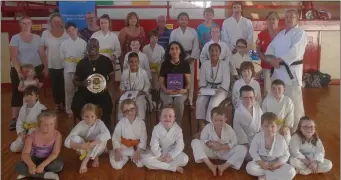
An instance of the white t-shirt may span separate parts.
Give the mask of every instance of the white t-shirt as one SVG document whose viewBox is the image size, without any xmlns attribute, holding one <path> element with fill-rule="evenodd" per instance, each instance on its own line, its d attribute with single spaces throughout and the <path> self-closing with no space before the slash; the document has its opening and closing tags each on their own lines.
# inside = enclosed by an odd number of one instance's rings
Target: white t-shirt
<svg viewBox="0 0 341 180">
<path fill-rule="evenodd" d="M 57 38 L 56 38 L 51 34 L 49 30 L 45 30 L 42 34 L 42 38 L 44 42 L 44 46 L 46 47 L 46 52 L 48 63 L 48 68 L 55 69 L 62 69 L 63 67 L 64 61 L 60 56 L 60 51 L 61 43 L 65 40 L 69 38 L 69 37 L 65 31 L 64 30 L 64 34 L 61 37 Z"/>
</svg>

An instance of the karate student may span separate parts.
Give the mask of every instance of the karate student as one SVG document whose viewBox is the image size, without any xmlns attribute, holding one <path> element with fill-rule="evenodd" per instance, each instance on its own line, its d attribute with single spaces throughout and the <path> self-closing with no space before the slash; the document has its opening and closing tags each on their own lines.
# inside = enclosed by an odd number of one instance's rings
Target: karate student
<svg viewBox="0 0 341 180">
<path fill-rule="evenodd" d="M 138 91 L 138 93 L 135 99 L 136 103 L 138 107 L 138 116 L 143 120 L 145 120 L 145 115 L 147 107 L 147 103 L 146 98 L 151 101 L 151 98 L 149 93 L 150 89 L 150 82 L 146 71 L 143 69 L 139 67 L 139 57 L 137 53 L 133 52 L 128 54 L 128 58 L 129 68 L 124 70 L 121 77 L 120 86 L 121 96 L 125 93 L 129 93 L 129 91 Z M 119 111 L 119 119 L 122 117 L 122 113 L 123 112 Z"/>
<path fill-rule="evenodd" d="M 262 115 L 262 131 L 256 134 L 251 143 L 249 152 L 253 160 L 247 164 L 246 169 L 248 173 L 253 176 L 257 176 L 259 180 L 289 180 L 293 179 L 296 174 L 295 169 L 291 165 L 287 164 L 290 156 L 288 146 L 284 139 L 281 135 L 277 133 L 277 127 L 276 122 L 277 118 L 276 114 L 271 112 L 267 112 Z"/>
<path fill-rule="evenodd" d="M 83 161 L 82 162 L 79 171 L 80 174 L 87 172 L 87 164 L 90 159 L 94 160 L 93 161 L 92 166 L 95 167 L 99 167 L 99 157 L 106 149 L 107 142 L 110 138 L 110 133 L 105 125 L 102 120 L 98 119 L 101 110 L 95 105 L 90 103 L 84 105 L 81 111 L 82 120 L 73 128 L 69 135 L 65 140 L 64 144 L 67 148 L 71 148 L 81 155 L 79 159 Z"/>
<path fill-rule="evenodd" d="M 248 45 L 248 47 L 252 47 L 253 41 L 253 33 L 254 31 L 253 26 L 251 20 L 248 19 L 242 16 L 242 2 L 233 2 L 232 5 L 232 16 L 224 20 L 222 27 L 222 40 L 228 43 L 230 49 L 235 52 L 236 44 L 235 44 L 237 40 L 241 38 L 246 40 Z"/>
<path fill-rule="evenodd" d="M 145 123 L 142 119 L 138 117 L 136 112 L 138 107 L 134 101 L 130 99 L 125 99 L 122 103 L 120 107 L 124 115 L 123 119 L 120 120 L 116 126 L 112 137 L 113 149 L 110 154 L 110 163 L 114 169 L 120 169 L 131 159 L 135 163 L 137 167 L 144 167 L 140 160 L 141 154 L 146 148 L 147 142 L 147 135 Z"/>
<path fill-rule="evenodd" d="M 290 132 L 295 132 L 300 118 L 305 115 L 304 110 L 302 94 L 302 84 L 303 62 L 303 58 L 308 41 L 306 32 L 298 27 L 298 21 L 299 15 L 296 10 L 288 10 L 285 14 L 285 20 L 286 28 L 278 33 L 278 34 L 271 42 L 267 49 L 265 55 L 272 55 L 277 58 L 272 58 L 267 61 L 274 67 L 271 71 L 274 79 L 280 79 L 285 82 L 286 88 L 284 94 L 289 97 L 290 97 L 293 102 L 295 111 L 294 112 L 294 125 Z"/>
<path fill-rule="evenodd" d="M 186 54 L 186 58 L 185 58 L 188 62 L 190 66 L 190 71 L 192 72 L 190 78 L 190 88 L 189 95 L 188 99 L 191 106 L 193 105 L 193 101 L 194 81 L 194 67 L 194 60 L 199 60 L 200 55 L 199 42 L 196 30 L 194 28 L 188 27 L 189 15 L 185 12 L 183 12 L 178 15 L 178 19 L 179 27 L 173 30 L 170 36 L 169 42 L 177 41 L 178 42 L 182 45 Z"/>
<path fill-rule="evenodd" d="M 147 44 L 147 45 L 143 47 L 143 54 L 144 52 L 147 56 L 149 61 L 150 69 L 152 74 L 152 78 L 151 85 L 152 93 L 157 91 L 158 90 L 160 86 L 158 80 L 160 72 L 161 63 L 162 63 L 164 59 L 165 51 L 163 47 L 157 43 L 159 38 L 159 33 L 155 30 L 149 33 L 150 44 Z"/>
<path fill-rule="evenodd" d="M 210 30 L 210 34 L 212 38 L 211 40 L 206 43 L 205 44 L 202 49 L 200 56 L 200 62 L 203 63 L 206 61 L 210 60 L 210 57 L 209 48 L 211 44 L 216 43 L 221 47 L 221 51 L 219 57 L 219 59 L 225 61 L 229 63 L 230 61 L 231 55 L 231 51 L 226 43 L 220 40 L 220 35 L 221 37 L 219 26 L 212 26 Z"/>
<path fill-rule="evenodd" d="M 219 55 L 221 51 L 221 47 L 216 43 L 209 45 L 210 61 L 205 61 L 202 65 L 200 71 L 200 75 L 199 88 L 200 86 L 199 94 L 196 101 L 196 119 L 198 119 L 200 127 L 199 132 L 205 127 L 205 121 L 211 122 L 211 110 L 215 107 L 219 106 L 220 103 L 228 97 L 228 93 L 230 82 L 230 72 L 228 66 L 228 62 L 219 59 Z M 201 94 L 200 90 L 204 89 L 211 89 L 215 91 L 215 95 L 209 95 Z"/>
<path fill-rule="evenodd" d="M 151 81 L 152 77 L 150 66 L 150 64 L 148 58 L 146 54 L 140 51 L 141 44 L 139 40 L 137 39 L 133 40 L 131 40 L 129 46 L 130 44 L 131 51 L 126 54 L 124 58 L 123 70 L 128 69 L 129 69 L 129 65 L 128 62 L 129 58 L 129 54 L 134 52 L 138 54 L 139 62 L 139 67 L 143 69 L 147 72 L 148 77 Z"/>
<path fill-rule="evenodd" d="M 290 98 L 284 95 L 285 85 L 283 81 L 278 79 L 277 79 L 272 82 L 271 89 L 271 93 L 268 93 L 267 97 L 264 100 L 262 106 L 262 111 L 265 112 L 271 112 L 275 113 L 278 117 L 278 120 L 276 121 L 277 127 L 278 125 L 279 132 L 285 139 L 288 145 L 291 137 L 290 130 L 293 126 L 294 118 L 294 107 L 293 103 Z"/>
<path fill-rule="evenodd" d="M 239 144 L 246 145 L 244 146 L 249 147 L 252 140 L 255 134 L 259 132 L 261 128 L 261 117 L 263 113 L 261 108 L 260 108 L 259 104 L 255 103 L 255 96 L 254 89 L 250 86 L 246 85 L 240 88 L 240 95 L 241 103 L 237 108 L 234 113 L 233 124 L 233 128 L 236 133 L 238 140 Z"/>
<path fill-rule="evenodd" d="M 298 174 L 306 175 L 310 174 L 321 173 L 325 173 L 329 172 L 332 168 L 332 161 L 325 159 L 325 152 L 324 147 L 321 140 L 318 136 L 315 130 L 316 125 L 315 121 L 306 116 L 305 116 L 300 119 L 299 125 L 298 123 L 298 128 L 294 136 L 292 136 L 289 146 L 290 153 L 291 155 L 290 159 L 290 163 L 296 170 Z"/>
<path fill-rule="evenodd" d="M 38 125 L 38 115 L 44 110 L 46 110 L 46 107 L 42 104 L 40 102 L 38 98 L 39 98 L 39 91 L 38 87 L 33 86 L 29 86 L 25 89 L 23 101 L 24 103 L 19 112 L 19 114 L 18 118 L 16 122 L 16 131 L 18 136 L 16 140 L 10 145 L 10 150 L 13 152 L 21 152 L 24 147 L 24 144 L 26 137 L 34 131 Z"/>
<path fill-rule="evenodd" d="M 240 67 L 242 63 L 246 61 L 251 62 L 251 59 L 248 53 L 247 46 L 247 41 L 244 39 L 238 39 L 236 42 L 236 53 L 231 56 L 231 61 L 230 59 L 232 66 L 236 69 L 231 72 L 233 76 L 239 76 L 241 73 Z M 239 79 L 238 77 L 237 79 Z"/>
<path fill-rule="evenodd" d="M 175 110 L 170 107 L 164 107 L 161 111 L 160 121 L 154 128 L 152 132 L 152 136 L 150 142 L 150 151 L 145 155 L 143 155 L 141 160 L 144 165 L 149 169 L 157 169 L 183 173 L 183 167 L 187 165 L 189 159 L 187 155 L 183 152 L 184 148 L 184 143 L 182 130 L 180 126 L 175 122 Z"/>
<path fill-rule="evenodd" d="M 253 77 L 255 74 L 254 66 L 252 62 L 243 62 L 240 67 L 241 73 L 241 78 L 234 83 L 232 91 L 232 102 L 234 107 L 236 108 L 240 102 L 240 88 L 245 85 L 248 85 L 252 87 L 254 91 L 255 99 L 258 104 L 261 104 L 261 95 L 260 86 L 258 82 L 259 81 L 254 80 Z"/>
<path fill-rule="evenodd" d="M 215 107 L 212 111 L 212 123 L 207 124 L 201 133 L 200 139 L 194 139 L 191 144 L 193 151 L 195 162 L 200 163 L 205 162 L 205 163 L 213 173 L 214 176 L 216 176 L 216 172 L 218 168 L 219 176 L 222 176 L 223 172 L 228 168 L 231 167 L 237 170 L 239 170 L 242 164 L 247 153 L 247 148 L 244 146 L 238 144 L 238 140 L 236 135 L 232 127 L 226 124 L 227 119 L 225 116 L 225 110 L 219 107 Z M 216 165 L 211 162 L 209 158 L 213 159 L 217 159 L 226 160 L 224 164 L 220 165 Z"/>
<path fill-rule="evenodd" d="M 78 30 L 75 24 L 71 22 L 67 23 L 65 28 L 69 36 L 69 38 L 62 42 L 60 50 L 60 56 L 64 61 L 64 72 L 65 94 L 65 109 L 66 113 L 70 116 L 72 115 L 71 106 L 72 99 L 76 89 L 72 81 L 73 79 L 77 64 L 86 54 L 86 46 L 87 46 L 86 42 L 82 39 L 78 37 Z"/>
</svg>

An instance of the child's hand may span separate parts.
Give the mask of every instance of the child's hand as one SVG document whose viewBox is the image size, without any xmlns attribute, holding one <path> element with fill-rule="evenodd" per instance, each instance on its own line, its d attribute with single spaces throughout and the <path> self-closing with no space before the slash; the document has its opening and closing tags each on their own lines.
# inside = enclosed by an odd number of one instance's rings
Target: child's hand
<svg viewBox="0 0 341 180">
<path fill-rule="evenodd" d="M 165 157 L 165 158 L 164 162 L 169 163 L 173 161 L 174 159 L 168 155 Z"/>
<path fill-rule="evenodd" d="M 135 164 L 136 163 L 140 160 L 140 150 L 136 150 L 133 155 L 132 160 Z"/>
<path fill-rule="evenodd" d="M 311 162 L 307 159 L 302 159 L 301 161 L 307 166 L 305 167 L 309 167 L 310 163 Z"/>
<path fill-rule="evenodd" d="M 267 162 L 262 161 L 258 164 L 260 165 L 262 169 L 266 170 L 270 170 L 271 168 L 270 164 Z"/>
<path fill-rule="evenodd" d="M 275 162 L 269 164 L 270 168 L 270 170 L 275 170 L 281 167 L 282 165 L 283 164 L 279 161 Z"/>
<path fill-rule="evenodd" d="M 41 165 L 38 165 L 36 169 L 36 173 L 43 173 L 45 167 L 40 164 Z"/>
<path fill-rule="evenodd" d="M 94 148 L 98 143 L 95 141 L 91 141 L 93 142 L 90 142 L 88 146 L 90 147 L 90 149 Z"/>
<path fill-rule="evenodd" d="M 116 150 L 115 148 L 115 161 L 121 161 L 123 157 L 122 153 L 122 149 L 121 148 L 117 148 Z"/>
<path fill-rule="evenodd" d="M 318 165 L 316 161 L 311 161 L 311 162 L 308 168 L 312 170 L 312 172 L 316 174 L 317 172 L 318 174 Z"/>
<path fill-rule="evenodd" d="M 36 173 L 36 169 L 37 171 L 36 167 L 37 168 L 35 164 L 31 164 L 33 165 L 29 166 L 29 172 L 30 174 L 35 175 Z"/>
<path fill-rule="evenodd" d="M 290 129 L 289 128 L 289 127 L 284 125 L 284 126 L 281 127 L 280 134 L 284 136 L 287 135 L 288 135 Z"/>
<path fill-rule="evenodd" d="M 163 162 L 165 161 L 165 156 L 162 156 L 157 159 L 158 160 L 160 161 Z"/>
</svg>

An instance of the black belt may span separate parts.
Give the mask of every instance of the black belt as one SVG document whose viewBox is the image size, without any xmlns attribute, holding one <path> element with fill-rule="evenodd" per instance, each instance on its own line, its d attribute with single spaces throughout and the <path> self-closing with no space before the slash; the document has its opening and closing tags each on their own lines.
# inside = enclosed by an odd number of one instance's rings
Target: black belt
<svg viewBox="0 0 341 180">
<path fill-rule="evenodd" d="M 284 62 L 280 62 L 279 65 L 283 65 L 285 68 L 290 78 L 290 79 L 294 79 L 293 75 L 288 65 Z M 303 64 L 303 60 L 301 60 L 293 62 L 290 66 L 298 65 Z M 272 67 L 270 72 L 270 76 L 272 76 L 274 72 L 274 67 Z"/>
<path fill-rule="evenodd" d="M 206 82 L 210 85 L 211 85 L 212 90 L 213 89 L 217 89 L 219 85 L 223 84 L 221 83 L 216 83 Z"/>
</svg>

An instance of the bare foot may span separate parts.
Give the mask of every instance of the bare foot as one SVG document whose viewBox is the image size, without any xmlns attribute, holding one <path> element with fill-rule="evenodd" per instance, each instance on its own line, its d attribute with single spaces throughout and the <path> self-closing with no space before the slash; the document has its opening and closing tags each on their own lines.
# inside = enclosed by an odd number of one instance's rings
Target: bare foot
<svg viewBox="0 0 341 180">
<path fill-rule="evenodd" d="M 213 172 L 213 176 L 216 176 L 217 174 L 217 168 L 218 166 L 213 164 L 208 166 L 211 171 Z"/>
<path fill-rule="evenodd" d="M 218 168 L 219 176 L 222 176 L 223 172 L 231 165 L 229 164 L 221 164 L 223 165 L 218 165 L 217 168 Z"/>
<path fill-rule="evenodd" d="M 87 172 L 88 168 L 87 170 L 87 164 L 89 160 L 89 158 L 87 157 L 85 158 L 84 158 L 81 164 L 79 172 L 81 174 Z"/>
<path fill-rule="evenodd" d="M 93 161 L 92 163 L 92 167 L 99 167 L 99 160 L 98 155 Z"/>
<path fill-rule="evenodd" d="M 258 180 L 266 180 L 265 176 L 260 176 L 259 175 Z"/>
<path fill-rule="evenodd" d="M 176 170 L 178 172 L 182 174 L 183 174 L 184 170 L 183 168 L 179 167 L 177 167 Z"/>
</svg>

